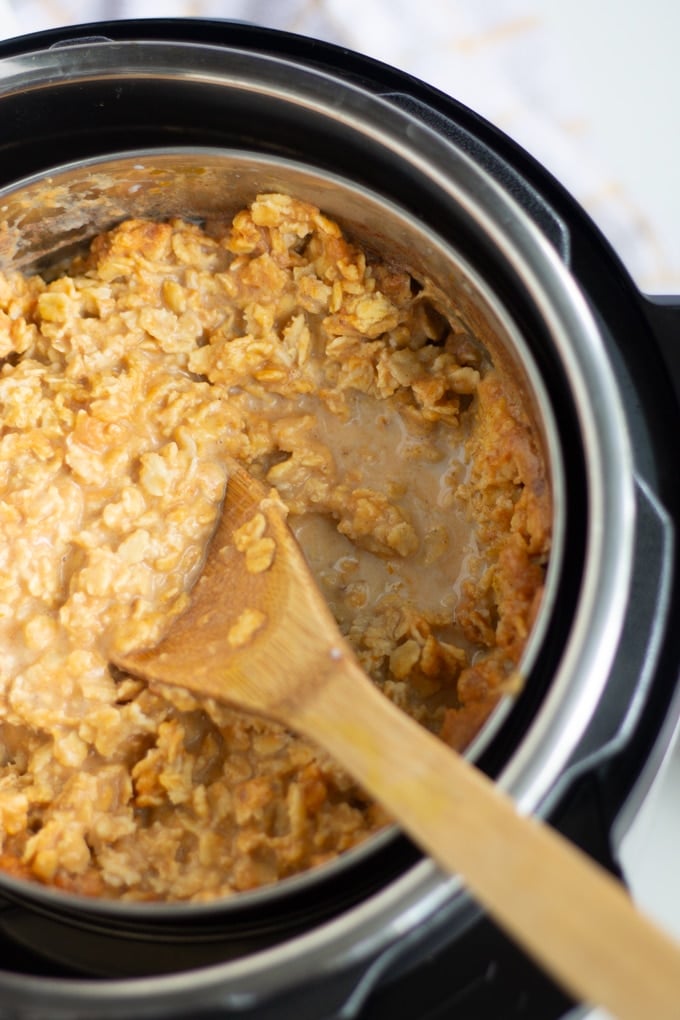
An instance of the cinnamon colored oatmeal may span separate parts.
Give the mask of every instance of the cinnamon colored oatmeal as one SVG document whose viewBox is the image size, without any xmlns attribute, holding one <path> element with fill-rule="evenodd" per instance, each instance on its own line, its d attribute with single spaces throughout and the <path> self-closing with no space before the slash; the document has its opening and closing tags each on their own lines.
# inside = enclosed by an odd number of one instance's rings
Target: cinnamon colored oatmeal
<svg viewBox="0 0 680 1020">
<path fill-rule="evenodd" d="M 540 452 L 515 398 L 475 338 L 447 318 L 436 294 L 401 270 L 370 258 L 314 207 L 283 195 L 263 195 L 228 223 L 203 228 L 183 222 L 126 221 L 102 236 L 56 280 L 0 274 L 0 535 L 0 866 L 12 873 L 78 893 L 129 900 L 205 900 L 256 887 L 323 863 L 385 825 L 386 817 L 324 753 L 277 725 L 167 689 L 161 695 L 109 665 L 110 654 L 153 644 L 186 604 L 224 498 L 230 457 L 275 487 L 289 509 L 289 520 L 342 630 L 383 692 L 455 747 L 464 747 L 489 713 L 520 657 L 540 600 L 550 540 L 550 497 Z M 251 570 L 267 569 L 269 552 L 255 522 L 243 541 Z"/>
</svg>

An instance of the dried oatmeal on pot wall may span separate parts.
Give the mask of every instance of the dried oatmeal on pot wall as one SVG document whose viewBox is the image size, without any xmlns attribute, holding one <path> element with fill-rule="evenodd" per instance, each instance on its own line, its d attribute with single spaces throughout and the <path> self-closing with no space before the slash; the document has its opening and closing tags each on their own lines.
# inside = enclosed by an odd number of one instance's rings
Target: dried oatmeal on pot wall
<svg viewBox="0 0 680 1020">
<path fill-rule="evenodd" d="M 134 900 L 203 900 L 251 888 L 319 864 L 363 840 L 387 821 L 351 779 L 311 743 L 273 724 L 170 690 L 161 694 L 109 665 L 109 654 L 152 644 L 187 603 L 224 496 L 228 460 L 235 457 L 275 487 L 289 509 L 289 519 L 339 623 L 372 678 L 388 696 L 457 747 L 482 723 L 520 655 L 541 594 L 549 542 L 550 500 L 538 449 L 514 399 L 474 338 L 446 318 L 429 288 L 357 248 L 316 208 L 284 195 L 262 195 L 229 222 L 208 225 L 130 220 L 102 235 L 57 279 L 0 274 L 0 522 L 0 866 L 10 873 L 82 894 Z"/>
</svg>

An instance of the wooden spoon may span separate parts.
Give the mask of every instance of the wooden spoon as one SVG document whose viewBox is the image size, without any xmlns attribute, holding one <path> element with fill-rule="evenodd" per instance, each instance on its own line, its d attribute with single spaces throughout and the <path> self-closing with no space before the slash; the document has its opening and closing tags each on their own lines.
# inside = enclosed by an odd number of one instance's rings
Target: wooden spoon
<svg viewBox="0 0 680 1020">
<path fill-rule="evenodd" d="M 461 875 L 476 898 L 501 925 L 577 999 L 605 1007 L 621 1020 L 676 1020 L 680 1015 L 680 948 L 635 909 L 622 885 L 549 827 L 519 813 L 512 802 L 491 780 L 390 703 L 366 677 L 339 631 L 286 524 L 281 501 L 239 467 L 230 476 L 224 510 L 188 610 L 175 621 L 158 647 L 113 658 L 118 666 L 151 682 L 169 683 L 277 719 L 321 745 L 364 786 L 444 869 Z"/>
</svg>

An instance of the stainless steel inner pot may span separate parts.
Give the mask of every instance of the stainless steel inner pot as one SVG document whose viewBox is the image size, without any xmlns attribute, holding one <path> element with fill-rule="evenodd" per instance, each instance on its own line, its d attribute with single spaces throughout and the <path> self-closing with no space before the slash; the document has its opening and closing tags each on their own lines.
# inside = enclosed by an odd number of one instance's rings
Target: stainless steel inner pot
<svg viewBox="0 0 680 1020">
<path fill-rule="evenodd" d="M 618 391 L 598 328 L 580 291 L 551 242 L 515 200 L 454 140 L 429 127 L 406 102 L 374 94 L 323 69 L 257 52 L 225 51 L 208 43 L 98 40 L 44 50 L 0 63 L 0 115 L 12 100 L 28 112 L 45 102 L 63 111 L 74 96 L 80 96 L 72 147 L 62 137 L 58 153 L 44 148 L 0 193 L 0 264 L 4 269 L 42 267 L 127 215 L 204 217 L 232 212 L 262 190 L 282 190 L 316 202 L 357 240 L 408 267 L 416 278 L 430 277 L 515 383 L 543 440 L 555 502 L 554 547 L 543 608 L 523 662 L 527 690 L 517 702 L 504 702 L 470 750 L 527 813 L 543 814 L 605 688 L 628 605 L 635 524 L 635 505 L 630 443 Z M 311 972 L 331 972 L 340 960 L 370 955 L 407 937 L 454 898 L 467 903 L 461 883 L 414 854 L 351 897 L 345 892 L 367 854 L 389 854 L 390 832 L 325 869 L 220 903 L 203 905 L 126 905 L 81 899 L 0 876 L 0 887 L 8 897 L 30 902 L 46 923 L 65 917 L 84 930 L 104 925 L 129 941 L 148 933 L 172 943 L 220 938 L 251 910 L 287 913 L 312 886 L 317 906 L 302 910 L 298 924 L 215 954 L 212 967 L 197 969 L 180 989 L 170 976 L 150 978 L 159 1008 L 178 1009 L 200 988 L 205 995 L 233 996 L 278 995 Z M 152 103 L 164 95 L 173 132 L 129 124 L 130 149 L 121 146 L 121 126 L 133 120 L 135 102 Z M 330 910 L 319 907 L 326 880 L 346 888 Z M 166 969 L 196 965 L 179 949 Z M 85 121 L 98 103 L 103 110 L 101 131 Z M 527 698 L 531 705 L 518 730 L 513 720 Z M 100 996 L 110 984 L 119 996 L 123 982 L 102 982 Z"/>
<path fill-rule="evenodd" d="M 451 318 L 458 321 L 484 345 L 506 377 L 541 443 L 554 501 L 554 539 L 546 596 L 519 668 L 521 675 L 528 678 L 558 596 L 565 523 L 565 479 L 555 415 L 535 360 L 517 325 L 484 279 L 453 246 L 396 204 L 342 177 L 281 158 L 266 157 L 242 151 L 205 149 L 185 151 L 146 150 L 55 168 L 50 173 L 19 183 L 0 196 L 3 221 L 0 230 L 0 267 L 54 273 L 65 257 L 84 246 L 92 237 L 128 216 L 160 219 L 179 216 L 198 222 L 217 217 L 230 217 L 260 193 L 283 192 L 311 200 L 340 223 L 350 238 L 389 261 L 407 268 L 418 281 L 434 283 Z M 345 870 L 370 849 L 367 843 L 323 868 L 223 903 L 221 909 L 255 898 L 271 899 L 289 891 L 290 887 L 316 884 L 326 871 Z M 497 708 L 467 752 L 472 759 L 478 758 L 509 713 L 514 699 L 508 696 Z M 168 911 L 204 913 L 205 905 L 168 906 Z M 127 906 L 123 909 L 158 913 L 158 906 Z M 97 900 L 83 899 L 82 909 L 102 909 Z M 54 895 L 36 885 L 34 892 L 39 897 Z"/>
</svg>

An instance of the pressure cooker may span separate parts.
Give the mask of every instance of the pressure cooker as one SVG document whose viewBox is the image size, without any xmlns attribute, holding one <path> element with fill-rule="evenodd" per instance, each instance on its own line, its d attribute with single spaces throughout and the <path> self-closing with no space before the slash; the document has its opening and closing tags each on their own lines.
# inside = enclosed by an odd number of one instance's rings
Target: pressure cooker
<svg viewBox="0 0 680 1020">
<path fill-rule="evenodd" d="M 620 844 L 664 755 L 679 715 L 680 587 L 677 540 L 680 494 L 675 442 L 680 430 L 679 300 L 642 296 L 603 236 L 557 180 L 503 133 L 457 101 L 394 68 L 331 44 L 241 23 L 187 18 L 98 23 L 17 38 L 0 44 L 0 268 L 38 269 L 127 215 L 209 217 L 264 189 L 285 190 L 315 202 L 365 243 L 454 289 L 463 315 L 496 337 L 497 351 L 519 380 L 549 453 L 555 501 L 555 547 L 544 608 L 526 659 L 522 693 L 505 700 L 468 753 L 525 810 L 553 825 L 621 879 Z M 317 1020 L 322 1018 L 561 1017 L 575 1005 L 485 917 L 457 877 L 446 876 L 395 829 L 387 831 L 318 872 L 210 904 L 125 904 L 78 898 L 0 874 L 0 1018 L 242 1017 Z"/>
</svg>

